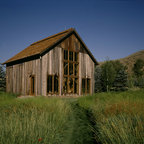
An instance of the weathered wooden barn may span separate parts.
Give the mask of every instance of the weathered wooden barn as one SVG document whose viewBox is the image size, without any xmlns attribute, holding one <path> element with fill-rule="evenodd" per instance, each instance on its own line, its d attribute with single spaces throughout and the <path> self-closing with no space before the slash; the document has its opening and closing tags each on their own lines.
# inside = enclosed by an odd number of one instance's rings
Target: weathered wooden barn
<svg viewBox="0 0 144 144">
<path fill-rule="evenodd" d="M 42 40 L 36 42 L 32 44 L 28 47 L 5 62 L 6 66 L 6 91 L 18 94 L 25 95 L 42 95 L 46 96 L 53 95 L 73 95 L 92 94 L 94 91 L 94 67 L 98 64 L 96 60 L 90 51 L 84 43 L 78 34 L 75 30 L 72 28 L 67 30 L 51 36 Z"/>
</svg>

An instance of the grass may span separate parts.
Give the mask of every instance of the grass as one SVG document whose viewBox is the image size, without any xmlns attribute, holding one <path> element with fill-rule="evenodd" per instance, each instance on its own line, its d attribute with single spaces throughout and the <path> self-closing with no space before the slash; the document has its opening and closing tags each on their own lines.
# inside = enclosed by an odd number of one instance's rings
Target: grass
<svg viewBox="0 0 144 144">
<path fill-rule="evenodd" d="M 144 90 L 140 90 L 138 91 L 119 92 L 104 93 L 96 94 L 92 96 L 88 96 L 79 98 L 78 101 L 79 105 L 85 109 L 89 110 L 92 114 L 93 115 L 92 119 L 94 122 L 94 126 L 92 127 L 91 128 L 94 133 L 95 137 L 95 141 L 98 143 L 111 144 L 116 144 L 114 143 L 120 144 L 124 143 L 125 144 L 131 144 L 144 143 Z"/>
<path fill-rule="evenodd" d="M 137 90 L 139 91 L 117 92 L 103 93 L 95 94 L 91 96 L 84 96 L 77 99 L 71 98 L 52 98 L 40 97 L 21 99 L 17 99 L 16 96 L 17 95 L 0 92 L 0 144 L 24 144 L 22 143 L 31 144 L 72 144 L 92 144 L 96 143 L 109 144 L 138 144 L 144 143 L 144 90 Z"/>
<path fill-rule="evenodd" d="M 35 144 L 39 143 L 58 144 L 65 143 L 66 137 L 69 130 L 69 125 L 71 121 L 71 108 L 69 104 L 68 104 L 64 101 L 57 98 L 47 98 L 41 97 L 37 98 L 19 99 L 14 98 L 14 96 L 3 93 L 1 93 L 0 96 L 0 143 L 3 144 L 3 143 L 8 144 L 18 144 L 22 143 L 31 144 L 35 143 Z"/>
</svg>

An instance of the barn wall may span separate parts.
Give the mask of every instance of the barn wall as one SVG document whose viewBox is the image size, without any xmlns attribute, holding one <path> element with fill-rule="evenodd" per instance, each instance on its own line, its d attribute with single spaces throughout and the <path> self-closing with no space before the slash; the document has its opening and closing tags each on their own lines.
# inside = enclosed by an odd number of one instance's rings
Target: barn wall
<svg viewBox="0 0 144 144">
<path fill-rule="evenodd" d="M 43 56 L 39 59 L 33 60 L 26 62 L 7 67 L 6 70 L 7 92 L 11 92 L 24 95 L 29 95 L 30 93 L 30 75 L 34 75 L 35 77 L 35 95 L 42 95 L 46 96 L 47 94 L 47 75 L 55 75 L 55 74 L 59 76 L 59 94 L 62 95 L 63 87 L 63 49 L 69 49 L 70 51 L 74 51 L 79 52 L 79 95 L 81 95 L 81 79 L 84 78 L 90 78 L 91 80 L 91 93 L 95 92 L 94 91 L 94 63 L 83 47 L 81 45 L 78 39 L 73 35 L 72 35 L 66 39 L 56 47 Z"/>
<path fill-rule="evenodd" d="M 81 95 L 81 87 L 82 81 L 81 83 L 82 78 L 90 78 L 91 80 L 91 93 L 94 93 L 94 69 L 95 65 L 91 58 L 90 57 L 82 46 L 78 39 L 76 38 L 74 34 L 73 34 L 61 43 L 60 46 L 63 49 L 69 49 L 70 51 L 74 51 L 79 52 L 79 95 Z M 62 56 L 63 58 L 63 54 L 62 52 Z M 63 62 L 62 63 L 63 65 Z"/>
<path fill-rule="evenodd" d="M 62 53 L 62 49 L 60 47 L 56 47 L 50 51 L 42 57 L 42 95 L 46 96 L 47 94 L 47 76 L 50 75 L 58 75 L 59 77 L 59 85 L 60 89 L 59 94 L 61 94 L 61 90 L 62 86 L 61 88 L 62 78 L 61 68 L 62 66 L 62 55 L 61 57 Z"/>
<path fill-rule="evenodd" d="M 33 60 L 28 62 L 20 63 L 22 64 L 17 64 L 12 66 L 8 66 L 6 69 L 6 72 L 7 92 L 11 92 L 13 93 L 25 95 L 29 95 L 30 93 L 30 75 L 34 75 L 35 77 L 35 95 L 40 95 L 40 61 L 38 58 L 37 60 Z"/>
<path fill-rule="evenodd" d="M 61 93 L 62 86 L 61 88 L 62 80 L 62 75 L 61 71 L 62 63 L 61 64 L 62 58 L 62 49 L 58 47 L 53 48 L 51 51 L 43 56 L 42 57 L 41 59 L 38 59 L 11 66 L 8 66 L 6 69 L 7 77 L 6 75 L 7 83 L 7 92 L 10 92 L 18 94 L 26 95 L 30 95 L 30 75 L 34 75 L 35 77 L 35 95 L 41 95 L 41 92 L 45 97 L 47 94 L 47 75 L 55 75 L 55 74 L 59 76 L 59 84 L 60 90 L 59 92 Z M 42 78 L 42 83 L 41 81 Z"/>
<path fill-rule="evenodd" d="M 80 82 L 79 84 L 80 88 L 81 91 L 81 79 L 84 78 L 90 78 L 91 80 L 91 85 L 90 83 L 91 87 L 91 91 L 90 89 L 91 93 L 94 93 L 94 63 L 88 54 L 83 53 L 79 53 L 80 65 L 79 67 L 80 71 L 80 76 L 79 74 L 80 81 L 79 79 Z"/>
</svg>

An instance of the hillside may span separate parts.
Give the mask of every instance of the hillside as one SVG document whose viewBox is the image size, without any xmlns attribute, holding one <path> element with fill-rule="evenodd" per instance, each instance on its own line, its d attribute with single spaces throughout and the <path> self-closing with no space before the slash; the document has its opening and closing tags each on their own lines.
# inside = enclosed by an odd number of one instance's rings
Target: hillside
<svg viewBox="0 0 144 144">
<path fill-rule="evenodd" d="M 142 51 L 139 51 L 128 56 L 120 59 L 112 60 L 114 61 L 118 60 L 123 64 L 126 66 L 127 66 L 127 70 L 129 74 L 130 72 L 131 74 L 133 66 L 137 59 L 141 59 L 144 60 L 144 50 L 140 50 Z M 105 62 L 103 61 L 104 62 L 99 62 L 100 66 L 101 65 Z"/>
<path fill-rule="evenodd" d="M 120 62 L 127 66 L 129 74 L 130 73 L 131 73 L 133 66 L 137 59 L 141 59 L 144 60 L 144 50 L 140 51 L 139 51 L 128 56 L 124 58 L 118 59 Z"/>
</svg>

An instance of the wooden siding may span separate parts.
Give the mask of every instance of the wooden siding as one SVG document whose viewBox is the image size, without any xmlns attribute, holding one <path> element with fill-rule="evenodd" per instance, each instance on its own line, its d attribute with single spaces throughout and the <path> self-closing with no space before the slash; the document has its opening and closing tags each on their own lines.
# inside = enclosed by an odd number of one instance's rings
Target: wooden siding
<svg viewBox="0 0 144 144">
<path fill-rule="evenodd" d="M 70 49 L 68 50 L 72 51 L 85 53 L 87 52 L 83 49 L 85 48 L 82 48 L 82 46 L 79 41 L 75 36 L 74 34 L 72 35 L 66 39 L 62 42 L 61 43 L 59 46 L 62 48 L 66 49 Z"/>
<path fill-rule="evenodd" d="M 82 84 L 81 79 L 84 78 L 90 78 L 91 82 L 90 85 L 91 87 L 90 92 L 91 94 L 94 93 L 94 69 L 95 65 L 91 58 L 90 57 L 86 52 L 84 48 L 82 46 L 78 39 L 76 38 L 74 34 L 72 35 L 65 40 L 60 44 L 60 47 L 64 49 L 69 49 L 70 51 L 74 51 L 79 52 L 79 87 L 78 85 L 79 89 L 79 95 L 81 95 L 81 82 Z M 62 55 L 63 57 L 63 52 Z M 63 62 L 62 63 L 63 65 Z"/>
<path fill-rule="evenodd" d="M 40 60 L 38 59 L 36 60 L 35 60 L 18 64 L 11 66 L 7 67 L 6 69 L 7 77 L 6 75 L 7 83 L 7 92 L 10 92 L 23 95 L 29 95 L 30 93 L 30 76 L 33 75 L 35 76 L 35 95 L 40 95 L 40 73 L 39 75 L 40 71 Z"/>
<path fill-rule="evenodd" d="M 34 75 L 35 79 L 35 95 L 42 95 L 46 96 L 47 94 L 47 76 L 48 74 L 55 75 L 55 74 L 59 76 L 61 71 L 60 67 L 61 65 L 61 57 L 62 49 L 57 47 L 56 47 L 48 53 L 44 55 L 41 59 L 32 60 L 32 61 L 22 63 L 7 67 L 6 69 L 7 73 L 7 92 L 12 92 L 18 94 L 26 95 L 30 95 L 30 76 L 33 75 Z M 40 66 L 40 61 L 42 61 L 42 66 Z M 41 78 L 42 80 L 42 86 L 41 83 Z M 60 78 L 60 82 L 61 80 L 63 78 Z M 42 89 L 42 93 L 41 94 L 41 89 Z M 42 73 L 42 77 L 41 75 Z"/>
<path fill-rule="evenodd" d="M 59 95 L 63 95 L 63 49 L 68 49 L 71 51 L 79 52 L 79 87 L 78 85 L 79 91 L 79 95 L 81 95 L 81 83 L 82 78 L 89 78 L 91 79 L 90 83 L 91 81 L 90 87 L 91 85 L 90 93 L 94 93 L 94 63 L 90 57 L 86 52 L 79 41 L 75 36 L 76 35 L 72 35 L 66 39 L 61 43 L 53 49 L 38 59 L 33 60 L 26 62 L 25 62 L 11 66 L 7 66 L 6 71 L 7 92 L 11 92 L 23 95 L 30 95 L 30 77 L 32 74 L 35 78 L 35 95 L 42 95 L 46 96 L 47 94 L 47 76 L 50 75 L 58 75 L 59 77 Z"/>
<path fill-rule="evenodd" d="M 80 64 L 79 68 L 80 70 L 79 79 L 80 77 L 79 83 L 80 91 L 81 89 L 81 79 L 84 78 L 90 78 L 91 82 L 90 80 L 91 83 L 90 84 L 91 87 L 90 92 L 91 94 L 94 93 L 94 64 L 92 60 L 91 59 L 88 54 L 83 53 L 79 53 Z"/>
<path fill-rule="evenodd" d="M 42 95 L 46 96 L 47 94 L 47 76 L 50 75 L 56 75 L 60 77 L 61 75 L 61 67 L 60 69 L 61 63 L 61 53 L 62 53 L 61 51 L 62 49 L 58 47 L 56 47 L 52 50 L 48 52 L 50 53 L 45 54 L 42 58 Z M 61 89 L 60 83 L 62 82 L 59 82 L 59 86 Z M 58 94 L 61 94 L 61 90 L 59 91 L 60 93 Z M 59 80 L 61 81 L 61 77 Z"/>
</svg>

